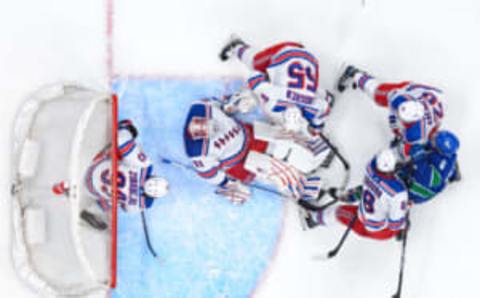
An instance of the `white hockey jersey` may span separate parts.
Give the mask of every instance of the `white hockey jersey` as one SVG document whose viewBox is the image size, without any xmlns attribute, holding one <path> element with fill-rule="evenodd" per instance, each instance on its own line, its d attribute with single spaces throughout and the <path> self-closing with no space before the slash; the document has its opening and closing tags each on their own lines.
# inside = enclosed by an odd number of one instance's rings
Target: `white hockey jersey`
<svg viewBox="0 0 480 298">
<path fill-rule="evenodd" d="M 213 184 L 218 185 L 222 185 L 226 183 L 228 178 L 226 172 L 233 167 L 242 162 L 243 162 L 248 152 L 248 147 L 252 136 L 250 130 L 245 127 L 242 123 L 226 115 L 215 102 L 208 100 L 202 100 L 191 105 L 184 128 L 184 143 L 187 156 L 190 158 L 198 174 Z M 201 136 L 194 136 L 189 132 L 189 128 L 192 122 L 201 123 L 208 128 L 208 134 Z"/>
<path fill-rule="evenodd" d="M 422 146 L 426 144 L 431 136 L 439 129 L 444 115 L 444 111 L 442 103 L 443 92 L 438 88 L 406 81 L 398 83 L 382 83 L 367 73 L 363 72 L 359 72 L 356 76 L 355 80 L 360 89 L 365 91 L 368 95 L 372 97 L 378 105 L 385 107 L 389 109 L 389 124 L 394 134 L 401 142 L 400 152 L 402 157 L 407 158 L 410 156 L 410 150 L 413 146 L 418 145 Z M 410 123 L 404 123 L 397 117 L 400 104 L 411 100 L 415 100 L 420 102 L 424 108 L 424 115 L 420 120 Z"/>
<path fill-rule="evenodd" d="M 404 142 L 410 144 L 426 144 L 431 135 L 439 129 L 444 113 L 441 98 L 442 92 L 436 88 L 418 84 L 410 83 L 406 87 L 393 90 L 388 93 L 388 104 L 390 108 L 390 114 L 389 118 L 391 128 L 399 134 Z M 396 115 L 400 104 L 411 99 L 415 99 L 420 101 L 424 107 L 425 112 L 422 119 L 414 123 L 405 124 L 400 121 Z"/>
<path fill-rule="evenodd" d="M 135 211 L 140 211 L 152 206 L 154 200 L 143 195 L 143 186 L 145 182 L 153 173 L 153 167 L 151 161 L 136 142 L 134 137 L 130 131 L 125 127 L 120 126 L 118 133 L 119 152 L 118 181 L 118 199 L 119 205 L 123 210 L 128 212 Z M 96 200 L 101 209 L 105 211 L 109 210 L 111 206 L 111 156 L 110 158 L 111 147 L 109 146 L 103 150 L 94 158 L 93 163 L 88 169 L 85 177 L 85 181 L 88 191 Z"/>
<path fill-rule="evenodd" d="M 257 96 L 263 109 L 269 120 L 276 124 L 281 124 L 284 120 L 283 112 L 290 107 L 297 107 L 301 112 L 304 118 L 313 129 L 322 129 L 326 117 L 330 112 L 330 104 L 333 97 L 325 90 L 319 88 L 318 85 L 319 68 L 317 59 L 307 51 L 302 48 L 294 47 L 285 47 L 274 56 L 270 64 L 266 69 L 266 73 L 261 72 L 257 72 L 248 79 L 248 83 L 249 87 Z"/>
<path fill-rule="evenodd" d="M 406 215 L 408 204 L 408 195 L 405 186 L 402 181 L 395 176 L 386 176 L 380 173 L 375 170 L 375 159 L 369 164 L 364 180 L 362 197 L 359 209 L 359 218 L 368 231 L 378 231 L 387 228 L 394 231 L 403 229 L 406 221 Z"/>
</svg>

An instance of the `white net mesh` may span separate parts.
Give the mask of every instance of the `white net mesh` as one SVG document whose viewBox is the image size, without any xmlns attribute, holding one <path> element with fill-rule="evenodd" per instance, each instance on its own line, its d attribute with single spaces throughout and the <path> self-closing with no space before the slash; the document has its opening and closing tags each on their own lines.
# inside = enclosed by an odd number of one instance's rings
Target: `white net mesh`
<svg viewBox="0 0 480 298">
<path fill-rule="evenodd" d="M 20 276 L 45 296 L 58 297 L 67 296 L 90 297 L 105 297 L 108 291 L 108 284 L 110 277 L 110 232 L 95 230 L 83 223 L 79 216 L 81 210 L 90 210 L 106 222 L 110 220 L 108 214 L 103 214 L 95 208 L 95 202 L 86 191 L 84 183 L 85 173 L 93 158 L 98 152 L 110 143 L 111 121 L 110 96 L 84 88 L 72 85 L 55 85 L 41 90 L 26 101 L 17 116 L 14 133 L 13 164 L 13 173 L 14 183 L 12 188 L 13 200 L 14 239 L 13 251 L 14 263 Z M 52 191 L 52 186 L 59 181 L 65 181 L 69 188 L 68 194 L 61 196 L 55 195 Z"/>
</svg>

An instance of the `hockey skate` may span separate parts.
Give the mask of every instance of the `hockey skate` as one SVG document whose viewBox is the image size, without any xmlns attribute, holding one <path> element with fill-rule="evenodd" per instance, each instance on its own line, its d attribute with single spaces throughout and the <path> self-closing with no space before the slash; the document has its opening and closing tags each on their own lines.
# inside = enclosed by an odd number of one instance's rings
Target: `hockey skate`
<svg viewBox="0 0 480 298">
<path fill-rule="evenodd" d="M 337 84 L 337 90 L 340 92 L 344 92 L 347 88 L 354 76 L 359 70 L 353 66 L 349 64 L 340 77 Z"/>
<path fill-rule="evenodd" d="M 91 227 L 97 230 L 102 231 L 106 230 L 108 227 L 108 226 L 104 221 L 100 219 L 92 213 L 88 211 L 84 210 L 80 213 L 80 217 Z"/>
<path fill-rule="evenodd" d="M 458 182 L 461 181 L 462 177 L 462 175 L 459 166 L 458 161 L 456 161 L 455 168 L 455 172 L 454 174 L 449 180 L 450 183 L 454 182 Z"/>
<path fill-rule="evenodd" d="M 245 46 L 246 44 L 244 41 L 237 36 L 233 35 L 227 43 L 222 49 L 219 55 L 221 61 L 226 61 L 230 59 L 232 55 L 235 48 L 239 46 Z"/>
<path fill-rule="evenodd" d="M 307 209 L 300 206 L 298 209 L 299 213 L 300 224 L 301 224 L 303 230 L 306 230 L 311 229 L 319 225 L 319 223 L 315 221 L 316 211 L 307 210 Z"/>
</svg>

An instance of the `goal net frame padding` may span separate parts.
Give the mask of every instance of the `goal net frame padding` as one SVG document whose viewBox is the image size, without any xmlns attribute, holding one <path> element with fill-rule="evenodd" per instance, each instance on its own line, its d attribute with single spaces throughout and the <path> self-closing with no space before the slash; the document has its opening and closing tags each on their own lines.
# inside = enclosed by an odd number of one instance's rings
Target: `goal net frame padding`
<svg viewBox="0 0 480 298">
<path fill-rule="evenodd" d="M 21 107 L 14 122 L 12 157 L 12 219 L 13 223 L 12 248 L 13 264 L 20 278 L 36 291 L 47 297 L 107 297 L 111 288 L 116 286 L 116 192 L 116 178 L 118 164 L 116 150 L 112 150 L 112 212 L 106 217 L 111 222 L 109 231 L 95 231 L 81 222 L 80 216 L 81 209 L 95 201 L 88 194 L 84 187 L 85 169 L 93 157 L 93 151 L 109 144 L 116 149 L 117 113 L 117 98 L 106 92 L 97 91 L 75 84 L 56 84 L 42 88 L 27 99 Z M 50 172 L 50 165 L 54 173 L 57 167 L 66 167 L 58 171 L 67 177 L 62 178 L 68 181 L 69 189 L 64 198 L 55 198 L 51 192 L 52 182 L 40 175 Z M 50 150 L 60 147 L 68 151 L 58 155 L 65 156 L 62 160 L 65 164 L 49 165 L 44 159 L 55 152 L 44 152 L 47 144 Z M 73 121 L 66 126 L 69 136 L 59 136 L 51 135 L 42 140 L 42 134 L 47 135 L 63 128 L 63 123 L 54 124 L 52 131 L 42 131 L 41 127 L 51 127 L 58 115 L 59 121 Z M 62 115 L 51 113 L 53 108 L 68 107 L 69 112 Z M 56 235 L 51 234 L 59 231 L 60 227 L 51 227 L 59 222 L 58 218 L 69 225 Z M 67 267 L 70 263 L 55 264 L 55 253 L 61 263 L 63 256 L 73 263 L 72 268 Z M 102 127 L 102 136 L 93 141 L 96 132 L 91 128 Z M 98 257 L 92 252 L 98 244 Z M 84 150 L 88 141 L 95 144 Z M 57 146 L 49 143 L 64 142 Z M 55 273 L 54 269 L 67 271 Z M 37 228 L 32 221 L 39 221 Z M 92 243 L 88 243 L 85 238 L 92 239 Z M 98 258 L 107 260 L 98 262 Z M 50 111 L 51 116 L 44 113 Z M 69 118 L 68 113 L 74 115 Z M 44 221 L 46 226 L 42 227 Z M 64 237 L 66 242 L 62 243 Z"/>
</svg>

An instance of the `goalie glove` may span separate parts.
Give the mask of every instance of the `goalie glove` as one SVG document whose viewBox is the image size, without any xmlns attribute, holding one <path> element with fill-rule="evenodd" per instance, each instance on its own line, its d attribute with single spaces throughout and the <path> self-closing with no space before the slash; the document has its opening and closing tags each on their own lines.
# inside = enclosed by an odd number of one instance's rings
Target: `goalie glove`
<svg viewBox="0 0 480 298">
<path fill-rule="evenodd" d="M 228 114 L 241 113 L 249 113 L 255 108 L 257 104 L 257 100 L 254 94 L 248 89 L 247 89 L 236 93 L 235 93 L 228 97 L 224 100 L 225 102 L 222 107 L 224 111 Z"/>
<path fill-rule="evenodd" d="M 223 196 L 228 199 L 232 203 L 238 205 L 245 203 L 249 199 L 251 195 L 250 189 L 244 185 L 240 182 L 235 180 L 230 180 L 224 185 L 219 186 L 215 191 L 216 194 Z"/>
</svg>

